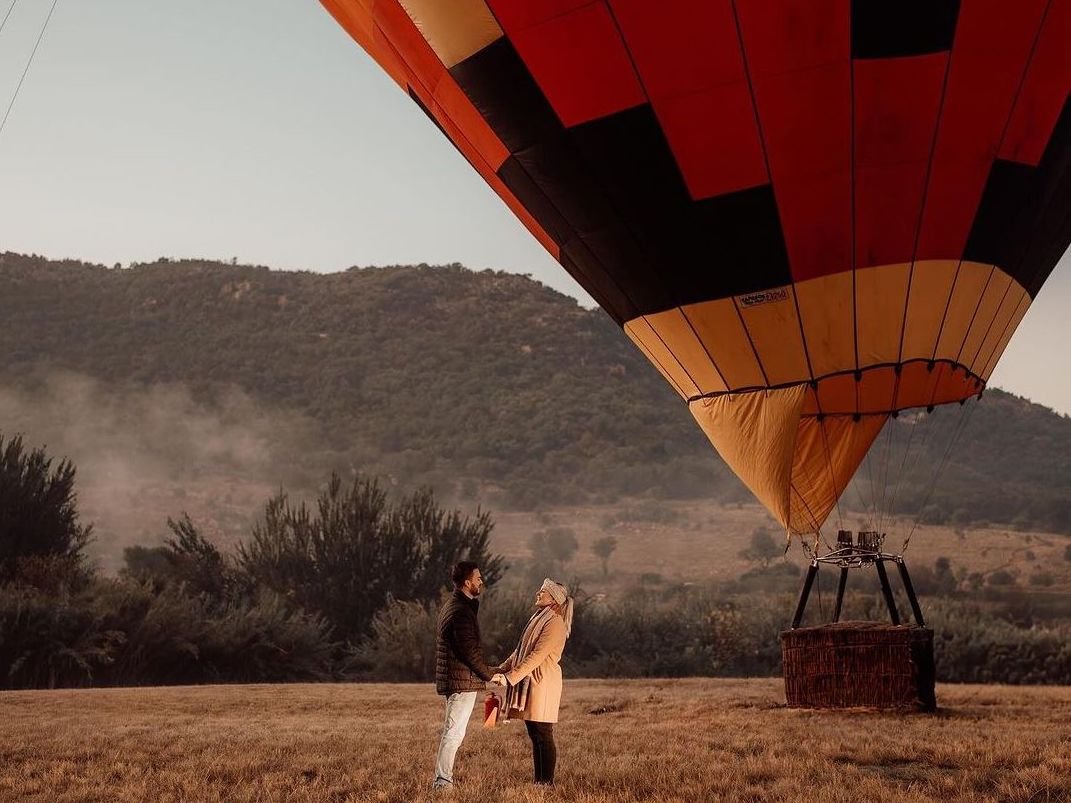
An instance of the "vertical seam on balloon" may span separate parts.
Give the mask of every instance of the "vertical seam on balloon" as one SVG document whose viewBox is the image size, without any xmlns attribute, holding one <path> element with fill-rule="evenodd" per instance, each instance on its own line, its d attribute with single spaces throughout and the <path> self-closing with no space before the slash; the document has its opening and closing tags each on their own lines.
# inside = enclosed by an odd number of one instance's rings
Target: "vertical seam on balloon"
<svg viewBox="0 0 1071 803">
<path fill-rule="evenodd" d="M 995 344 L 985 365 L 977 374 L 983 384 L 988 383 L 988 377 L 1009 343 L 1013 332 L 1008 332 L 1016 318 L 1024 302 L 1027 306 L 1023 313 L 1024 317 L 1032 301 L 1029 293 L 1025 293 L 1006 324 L 1000 338 Z"/>
<path fill-rule="evenodd" d="M 756 363 L 763 378 L 764 384 L 768 386 L 771 384 L 750 332 L 743 317 L 735 296 L 733 296 L 732 301 L 737 314 L 738 319 L 751 347 Z"/>
<path fill-rule="evenodd" d="M 1043 258 L 1037 262 L 1037 269 L 1030 274 L 1030 280 L 1028 285 L 1023 285 L 1027 293 L 1033 296 L 1030 289 L 1034 286 L 1038 278 L 1045 269 L 1045 265 L 1049 262 L 1047 258 Z M 1071 205 L 1069 205 L 1068 211 L 1064 218 L 1063 222 L 1056 230 L 1062 233 L 1058 235 L 1057 243 L 1063 239 L 1063 232 L 1067 231 L 1071 222 Z M 1056 257 L 1049 266 L 1047 270 L 1046 277 L 1053 271 L 1063 255 L 1064 249 L 1061 247 Z M 1070 96 L 1065 102 L 1065 108 L 1071 100 Z"/>
<path fill-rule="evenodd" d="M 969 361 L 965 360 L 966 355 L 961 353 L 960 357 L 960 361 L 963 366 L 969 370 L 974 371 L 974 366 L 989 335 L 1001 311 L 1013 285 L 1017 284 L 1012 277 L 1008 276 L 1009 281 L 1001 298 L 995 309 L 984 334 L 980 338 L 976 349 Z M 994 265 L 994 274 L 999 271 L 1002 275 L 1007 275 Z M 963 345 L 966 346 L 966 339 Z"/>
<path fill-rule="evenodd" d="M 990 175 L 997 160 L 1012 119 L 1033 60 L 1036 50 L 1052 1 L 1048 0 L 1044 11 L 1039 22 L 1032 45 L 1010 105 L 1007 117 L 996 146 L 993 165 L 990 166 Z M 956 275 L 946 303 L 945 309 L 931 355 L 931 360 L 935 358 L 940 341 L 943 334 L 945 321 L 953 298 L 964 259 L 962 255 L 958 261 Z"/>
<path fill-rule="evenodd" d="M 765 171 L 774 197 L 775 207 L 777 207 L 777 189 L 773 177 L 761 117 L 759 113 L 754 84 L 752 78 L 737 7 L 736 0 L 732 0 L 731 4 L 743 68 L 756 127 L 763 156 Z M 814 374 L 804 327 L 802 321 L 802 315 L 795 289 L 795 281 L 791 273 L 791 263 L 789 263 L 790 285 L 803 349 L 806 363 L 809 381 L 814 381 Z M 778 206 L 778 221 L 781 226 L 782 235 L 784 239 L 784 227 L 780 217 L 780 211 Z M 785 244 L 787 256 L 787 240 Z"/>
<path fill-rule="evenodd" d="M 937 334 L 934 340 L 930 361 L 936 360 L 937 352 L 945 327 L 945 325 L 953 297 L 954 298 L 959 278 L 964 260 L 962 258 L 957 261 L 956 271 L 946 301 L 944 311 L 942 314 Z"/>
<path fill-rule="evenodd" d="M 591 253 L 592 259 L 599 264 L 602 268 L 603 275 L 615 286 L 620 294 L 628 303 L 632 309 L 629 315 L 621 315 L 620 317 L 623 319 L 622 326 L 625 321 L 634 318 L 642 307 L 636 303 L 635 299 L 630 294 L 601 260 L 597 258 L 580 236 L 572 224 L 548 195 L 544 192 L 542 187 L 537 183 L 531 174 L 516 157 L 516 154 L 507 147 L 507 151 L 510 156 L 514 158 L 518 166 L 524 174 L 530 180 L 532 184 L 542 195 L 552 209 L 554 209 L 569 228 L 575 239 L 579 240 L 583 243 L 585 248 Z M 510 46 L 514 48 L 521 66 L 529 76 L 541 95 L 543 92 L 529 70 L 528 66 L 520 56 L 513 44 L 512 40 L 491 5 L 487 3 L 487 8 L 503 32 L 503 37 Z M 473 102 L 466 90 L 459 84 L 459 88 L 471 104 Z M 543 222 L 538 220 L 533 213 L 532 217 L 537 220 L 540 226 L 544 228 Z M 564 248 L 564 243 L 559 243 L 559 249 Z M 592 186 L 598 187 L 598 185 L 592 180 Z M 600 188 L 600 192 L 604 195 L 607 193 Z M 518 197 L 518 203 L 525 206 Z M 558 260 L 559 264 L 562 264 L 560 257 Z M 512 189 L 509 191 L 516 196 Z M 477 114 L 481 113 L 476 108 Z M 494 135 L 498 136 L 497 131 Z M 552 240 L 556 238 L 551 237 Z"/>
<path fill-rule="evenodd" d="M 1022 304 L 1025 298 L 1029 298 L 1029 294 L 1022 290 L 1022 286 L 1018 286 L 1022 293 L 1014 302 L 1010 312 L 999 329 L 999 335 L 991 341 L 992 343 L 985 358 L 984 362 L 980 359 L 982 355 L 981 348 L 975 359 L 977 370 L 971 369 L 980 379 L 992 360 L 993 356 L 1003 339 Z M 983 347 L 995 330 L 991 328 L 983 341 Z M 1018 283 L 1013 280 L 1009 290 Z M 993 322 L 996 323 L 996 315 Z"/>
<path fill-rule="evenodd" d="M 601 5 L 605 7 L 618 34 L 620 40 L 633 70 L 634 74 L 647 101 L 647 105 L 651 105 L 650 98 L 644 85 L 633 58 L 616 17 L 607 3 L 603 0 L 595 0 L 593 2 L 581 7 L 575 8 L 549 19 L 555 19 L 582 8 L 586 8 L 590 6 Z M 618 216 L 621 217 L 618 207 L 613 202 L 613 197 L 612 193 L 607 192 L 603 186 L 598 182 L 596 182 L 589 172 L 588 176 L 592 179 L 591 183 L 607 201 L 610 208 L 618 212 Z M 604 272 L 614 283 L 636 311 L 643 309 L 642 305 L 638 305 L 616 280 L 609 271 L 604 267 Z M 646 251 L 636 239 L 630 235 L 630 237 L 636 250 L 644 255 L 644 259 L 649 265 L 653 265 Z M 494 10 L 489 4 L 488 7 L 499 26 L 503 30 L 504 36 L 508 42 L 512 45 L 512 40 L 505 28 L 502 24 Z M 542 93 L 543 91 L 528 68 L 523 58 L 520 58 L 521 63 L 524 68 L 532 78 L 533 82 Z M 561 214 L 561 211 L 552 203 L 551 205 Z M 666 297 L 672 297 L 674 294 L 666 293 Z M 667 289 L 663 281 L 662 286 L 663 290 Z M 531 180 L 532 176 L 525 171 L 526 174 Z M 566 217 L 562 214 L 562 219 L 568 221 Z M 568 131 L 568 128 L 563 125 L 563 129 Z M 657 275 L 661 276 L 660 270 Z M 534 179 L 532 184 L 535 184 Z M 576 233 L 574 228 L 574 235 Z M 627 227 L 625 230 L 628 231 Z M 550 200 L 548 196 L 548 201 Z"/>
<path fill-rule="evenodd" d="M 769 378 L 751 334 L 741 312 L 735 296 L 731 298 L 740 323 L 751 347 L 757 365 L 764 380 L 764 384 L 769 385 Z M 734 23 L 737 29 L 738 41 L 740 53 L 746 76 L 748 76 L 746 60 L 743 52 L 743 48 L 735 6 L 735 0 L 732 0 L 732 9 L 734 17 Z M 760 145 L 763 149 L 764 163 L 767 173 L 767 177 L 772 186 L 772 178 L 770 177 L 768 163 L 766 163 L 765 147 L 761 140 L 761 130 L 760 132 Z M 754 98 L 752 93 L 752 106 L 754 112 Z M 750 79 L 748 78 L 749 94 L 750 92 Z"/>
<path fill-rule="evenodd" d="M 651 324 L 646 315 L 640 316 L 666 349 L 669 354 L 673 358 L 695 388 L 698 394 L 702 394 L 702 390 L 689 370 L 685 367 L 683 363 L 675 354 L 656 327 Z M 682 394 L 688 398 L 691 394 Z"/>
<path fill-rule="evenodd" d="M 616 30 L 621 43 L 642 93 L 656 120 L 657 116 L 654 110 L 654 105 L 649 91 L 644 81 L 619 21 L 610 3 L 600 0 L 605 7 Z M 673 164 L 683 185 L 688 186 L 680 166 L 674 155 Z M 667 293 L 667 298 L 677 298 L 676 293 Z M 659 130 L 664 138 L 665 134 L 661 129 L 661 124 L 659 120 Z M 667 286 L 662 283 L 663 289 Z M 607 197 L 612 197 L 608 192 Z"/>
<path fill-rule="evenodd" d="M 1043 259 L 1038 262 L 1038 268 L 1031 274 L 1030 279 L 1029 286 L 1023 285 L 1027 293 L 1033 295 L 1030 290 L 1036 282 L 1039 275 L 1041 274 L 1048 259 Z M 1060 233 L 1067 231 L 1071 222 L 1071 204 L 1068 209 L 1063 222 L 1057 229 Z M 1046 278 L 1055 268 L 1062 256 L 1065 249 L 1061 246 L 1055 258 L 1049 266 Z M 1065 99 L 1064 109 L 1066 110 L 1068 103 L 1071 103 L 1071 95 Z M 1059 243 L 1063 235 L 1061 234 L 1058 241 Z"/>
<path fill-rule="evenodd" d="M 642 340 L 637 337 L 634 341 L 650 362 L 656 366 L 681 397 L 685 399 L 686 405 L 690 406 L 690 402 L 687 395 L 664 366 L 643 343 Z M 639 316 L 649 328 L 651 328 L 644 316 Z"/>
<path fill-rule="evenodd" d="M 610 17 L 629 62 L 631 68 L 646 101 L 653 109 L 653 105 L 650 94 L 645 84 L 642 76 L 639 70 L 618 19 L 610 3 L 603 0 L 598 0 L 606 9 Z"/>
<path fill-rule="evenodd" d="M 605 0 L 592 0 L 590 2 L 567 8 L 562 11 L 547 17 L 540 19 L 536 22 L 526 27 L 524 30 L 528 30 L 560 19 L 587 8 L 598 5 L 607 5 Z M 490 4 L 487 5 L 492 14 L 499 23 L 499 27 L 505 30 Z"/>
<path fill-rule="evenodd" d="M 997 345 L 986 367 L 986 377 L 982 379 L 983 385 L 988 383 L 988 376 L 991 375 L 1014 335 L 1015 329 L 1032 306 L 1033 300 L 1028 294 L 1020 303 L 1022 310 L 1021 314 L 1018 306 L 1012 317 L 1006 325 L 1000 341 Z M 1016 325 L 1012 325 L 1013 320 Z"/>
<path fill-rule="evenodd" d="M 969 322 L 963 333 L 963 337 L 960 345 L 956 352 L 955 363 L 962 365 L 963 352 L 977 316 L 985 300 L 986 294 L 991 283 L 994 273 L 998 270 L 995 265 L 991 265 L 989 274 L 980 294 Z"/>
<path fill-rule="evenodd" d="M 999 154 L 1003 147 L 1006 136 L 1013 118 L 1035 56 L 1037 49 L 1053 0 L 1048 0 L 1040 20 L 1021 76 L 1010 106 L 1008 115 L 997 143 L 994 162 L 999 159 Z"/>
<path fill-rule="evenodd" d="M 683 307 L 677 307 L 678 310 L 709 359 L 714 370 L 727 390 L 730 387 L 723 372 L 719 369 L 715 360 L 709 349 L 707 348 L 706 344 L 699 334 L 687 313 Z"/>
<path fill-rule="evenodd" d="M 908 283 L 905 294 L 899 350 L 899 362 L 903 361 L 903 352 L 911 291 L 925 216 L 926 206 L 929 196 L 930 185 L 933 178 L 933 167 L 937 153 L 951 73 L 956 39 L 960 29 L 960 15 L 963 11 L 961 6 L 957 14 L 956 23 L 949 49 L 938 106 L 937 114 L 925 176 L 910 264 Z M 897 375 L 897 386 L 900 381 Z"/>
<path fill-rule="evenodd" d="M 990 169 L 990 176 L 996 163 L 1000 159 L 999 154 L 1003 148 L 1006 137 L 1015 113 L 1037 52 L 1037 48 L 1040 41 L 1053 0 L 1048 0 L 1040 20 L 1021 76 L 1010 106 L 1009 112 L 997 143 L 993 164 Z M 1010 275 L 1014 276 L 1026 250 L 1025 245 L 1019 249 L 1018 257 L 1015 265 L 1010 264 L 1003 266 L 1003 270 Z M 1031 230 L 1037 225 L 1036 218 Z M 1028 242 L 1030 238 L 1024 238 L 1023 242 Z"/>
<path fill-rule="evenodd" d="M 860 371 L 857 296 L 857 210 L 856 185 L 857 181 L 856 146 L 855 58 L 851 55 L 850 60 L 850 152 L 851 172 L 850 176 L 851 196 L 851 259 L 852 289 L 852 316 L 855 371 Z M 857 412 L 860 407 L 859 384 L 857 381 L 854 388 L 856 401 L 855 406 Z M 851 4 L 849 4 L 849 37 L 851 37 L 854 23 L 851 10 Z"/>
</svg>

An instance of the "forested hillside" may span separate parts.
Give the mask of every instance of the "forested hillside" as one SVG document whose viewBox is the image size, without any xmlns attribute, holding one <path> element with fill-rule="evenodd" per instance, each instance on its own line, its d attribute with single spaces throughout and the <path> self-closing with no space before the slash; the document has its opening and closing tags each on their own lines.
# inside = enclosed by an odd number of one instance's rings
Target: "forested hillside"
<svg viewBox="0 0 1071 803">
<path fill-rule="evenodd" d="M 0 257 L 0 384 L 24 401 L 57 389 L 54 376 L 72 373 L 128 397 L 158 386 L 181 387 L 192 404 L 224 409 L 237 391 L 271 450 L 264 482 L 277 485 L 299 475 L 318 483 L 330 468 L 384 473 L 401 485 L 431 484 L 441 492 L 497 506 L 521 508 L 583 502 L 610 502 L 623 497 L 744 499 L 747 494 L 714 454 L 678 398 L 608 317 L 521 275 L 469 271 L 460 265 L 367 268 L 326 275 L 211 262 L 167 261 L 119 269 L 7 253 Z M 884 454 L 879 440 L 870 469 L 875 488 L 892 475 L 898 491 L 883 501 L 909 512 L 924 507 L 928 520 L 993 521 L 1071 532 L 1071 420 L 1011 395 L 991 390 L 968 418 L 935 491 L 930 481 L 950 439 L 940 432 L 913 445 L 919 459 L 899 461 L 911 416 L 901 416 Z M 950 431 L 959 417 L 959 408 L 935 415 L 936 429 Z M 0 431 L 25 428 L 25 421 L 0 421 Z M 860 498 L 881 496 L 867 484 Z"/>
</svg>

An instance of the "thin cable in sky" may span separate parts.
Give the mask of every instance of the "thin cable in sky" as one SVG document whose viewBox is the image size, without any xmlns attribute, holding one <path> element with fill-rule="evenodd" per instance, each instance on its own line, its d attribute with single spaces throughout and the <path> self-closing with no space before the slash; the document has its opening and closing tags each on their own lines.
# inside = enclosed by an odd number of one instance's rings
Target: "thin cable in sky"
<svg viewBox="0 0 1071 803">
<path fill-rule="evenodd" d="M 19 0 L 13 0 L 2 22 L 0 22 L 0 32 L 1 34 L 8 21 L 18 1 Z"/>
<path fill-rule="evenodd" d="M 23 72 L 0 125 L 0 134 L 2 134 L 27 75 L 58 3 L 58 0 L 54 0 L 46 18 Z M 11 8 L 14 8 L 15 2 L 13 2 Z M 10 8 L 8 13 L 10 16 Z"/>
</svg>

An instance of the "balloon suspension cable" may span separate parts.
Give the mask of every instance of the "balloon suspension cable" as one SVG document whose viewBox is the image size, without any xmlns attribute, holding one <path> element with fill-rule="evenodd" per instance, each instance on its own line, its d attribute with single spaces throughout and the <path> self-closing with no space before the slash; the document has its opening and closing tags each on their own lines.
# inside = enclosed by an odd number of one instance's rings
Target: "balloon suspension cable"
<svg viewBox="0 0 1071 803">
<path fill-rule="evenodd" d="M 831 550 L 830 545 L 825 540 L 821 532 L 821 525 L 803 496 L 790 483 L 790 493 L 794 493 L 799 499 L 811 521 L 814 528 L 815 536 L 815 551 L 817 551 L 819 540 L 826 545 L 827 550 Z"/>
<path fill-rule="evenodd" d="M 977 399 L 965 412 L 961 414 L 942 456 L 937 469 L 929 484 L 926 495 L 916 515 L 911 528 L 901 550 L 901 555 L 906 551 L 923 513 L 932 497 L 938 481 L 944 470 L 959 440 L 968 427 L 970 421 L 979 404 Z M 965 400 L 965 405 L 970 401 Z"/>
<path fill-rule="evenodd" d="M 832 451 L 829 444 L 829 436 L 823 422 L 820 422 L 819 427 L 823 437 L 823 444 L 830 476 L 831 487 L 835 489 L 837 487 L 836 474 L 833 464 L 832 457 Z M 835 503 L 837 513 L 838 529 L 844 529 L 844 518 L 840 498 L 843 492 L 836 494 Z"/>
<path fill-rule="evenodd" d="M 19 81 L 8 105 L 2 121 L 0 121 L 0 134 L 2 134 L 17 99 L 51 20 L 59 0 L 53 0 L 51 7 L 38 36 L 33 49 L 28 59 Z M 14 2 L 11 7 L 14 8 Z"/>
<path fill-rule="evenodd" d="M 824 606 L 822 598 L 821 581 L 821 570 L 815 573 L 815 581 L 818 599 L 820 620 L 824 622 L 826 619 L 824 611 Z"/>
<path fill-rule="evenodd" d="M 868 529 L 873 529 L 876 524 L 877 514 L 877 487 L 874 481 L 873 461 L 872 457 L 871 450 L 867 450 L 864 460 L 869 488 L 870 503 L 867 512 L 867 521 Z"/>
<path fill-rule="evenodd" d="M 858 504 L 858 508 L 865 516 L 869 516 L 869 507 L 864 496 L 863 492 L 860 487 L 859 474 L 859 470 L 849 483 L 853 490 Z M 864 464 L 865 462 L 867 458 L 864 458 Z"/>
<path fill-rule="evenodd" d="M 884 425 L 885 433 L 885 443 L 884 454 L 880 476 L 881 480 L 881 495 L 879 507 L 878 531 L 884 531 L 886 515 L 890 512 L 886 507 L 889 476 L 890 457 L 892 449 L 893 432 L 895 428 L 895 419 L 887 418 Z"/>
<path fill-rule="evenodd" d="M 892 500 L 889 506 L 891 514 L 896 512 L 900 503 L 900 493 L 904 486 L 904 480 L 908 475 L 913 474 L 920 465 L 928 451 L 934 433 L 938 428 L 934 420 L 934 413 L 932 409 L 926 407 L 924 412 L 920 412 L 913 417 L 911 428 L 896 481 Z M 915 438 L 916 430 L 920 427 L 924 430 L 920 439 Z M 912 455 L 912 445 L 915 449 Z"/>
<path fill-rule="evenodd" d="M 18 0 L 12 0 L 11 4 L 3 19 L 0 23 L 0 33 L 1 35 L 14 9 L 18 2 Z"/>
<path fill-rule="evenodd" d="M 912 418 L 907 438 L 907 442 L 904 448 L 891 499 L 889 503 L 889 511 L 890 515 L 895 515 L 897 508 L 896 506 L 899 499 L 899 493 L 901 488 L 907 462 L 910 452 L 915 433 L 919 425 L 919 418 L 916 416 Z M 899 422 L 899 417 L 895 421 Z"/>
</svg>

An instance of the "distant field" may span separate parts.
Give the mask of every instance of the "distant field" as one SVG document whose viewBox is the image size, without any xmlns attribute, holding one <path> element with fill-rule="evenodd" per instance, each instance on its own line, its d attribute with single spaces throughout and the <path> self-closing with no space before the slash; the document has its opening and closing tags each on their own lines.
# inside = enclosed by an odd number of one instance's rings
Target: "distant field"
<svg viewBox="0 0 1071 803">
<path fill-rule="evenodd" d="M 568 684 L 559 732 L 559 784 L 546 792 L 530 787 L 528 742 L 519 723 L 484 732 L 476 714 L 458 761 L 457 789 L 445 799 L 472 801 L 794 801 L 994 801 L 1028 803 L 1071 800 L 1071 688 L 938 686 L 939 712 L 934 715 L 879 713 L 871 711 L 817 712 L 785 709 L 780 680 L 688 680 L 676 681 L 574 681 Z M 441 713 L 439 698 L 425 685 L 291 685 L 0 693 L 0 800 L 39 803 L 106 802 L 290 801 L 294 803 L 430 800 L 429 784 Z"/>
<path fill-rule="evenodd" d="M 549 527 L 568 527 L 576 533 L 580 547 L 564 573 L 581 577 L 588 591 L 637 582 L 642 574 L 658 574 L 667 583 L 733 580 L 753 565 L 741 556 L 755 527 L 768 526 L 778 539 L 777 525 L 759 505 L 724 506 L 711 502 L 656 503 L 636 501 L 613 506 L 563 508 L 541 513 L 496 512 L 492 547 L 514 563 L 531 560 L 530 535 Z M 949 557 L 954 569 L 987 573 L 1004 568 L 1014 571 L 1019 587 L 1044 592 L 1071 592 L 1071 563 L 1063 555 L 1071 540 L 1069 536 L 1016 531 L 1006 528 L 955 529 L 946 526 L 918 525 L 905 553 L 909 567 L 932 567 L 939 556 Z M 886 551 L 899 552 L 912 528 L 913 520 L 885 520 L 881 529 L 888 533 Z M 595 540 L 608 534 L 618 538 L 618 548 L 609 561 L 610 576 L 603 580 L 601 564 L 590 548 Z M 1053 584 L 1043 589 L 1031 586 L 1030 577 L 1041 570 L 1053 574 Z M 785 559 L 802 567 L 807 559 L 798 541 L 789 551 Z M 864 514 L 844 511 L 844 527 L 855 530 L 865 519 Z M 834 540 L 838 524 L 834 513 L 827 526 L 827 539 Z M 789 579 L 785 589 L 795 594 L 798 583 Z"/>
</svg>

